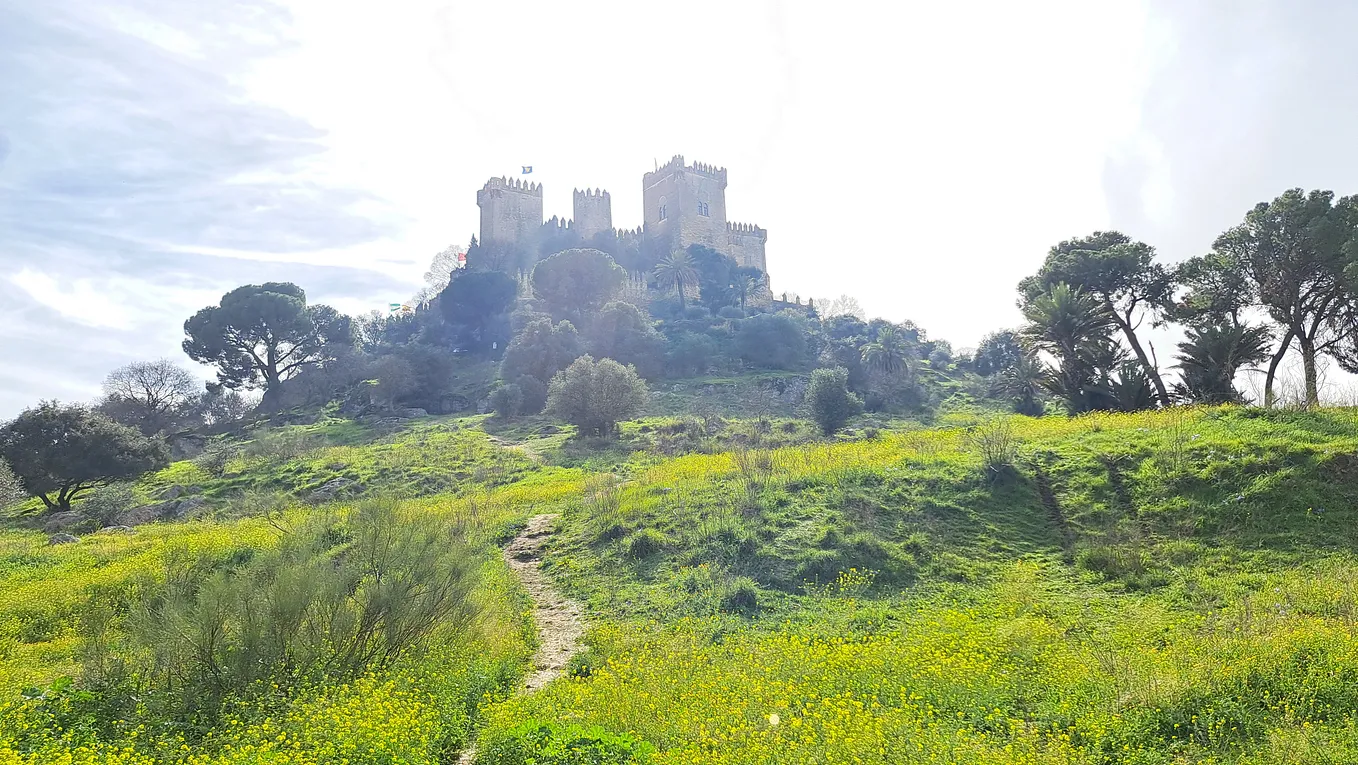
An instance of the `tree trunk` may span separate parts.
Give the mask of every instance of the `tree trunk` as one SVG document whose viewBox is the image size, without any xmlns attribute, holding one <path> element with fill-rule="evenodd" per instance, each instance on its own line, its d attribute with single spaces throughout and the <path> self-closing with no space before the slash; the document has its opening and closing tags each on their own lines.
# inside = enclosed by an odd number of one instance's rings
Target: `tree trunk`
<svg viewBox="0 0 1358 765">
<path fill-rule="evenodd" d="M 1114 311 L 1113 316 L 1125 334 L 1134 353 L 1149 376 L 1163 406 L 1171 406 L 1171 401 L 1167 389 L 1158 370 L 1152 363 L 1140 344 L 1135 332 L 1128 321 Z"/>
<path fill-rule="evenodd" d="M 1272 408 L 1275 402 L 1273 387 L 1277 368 L 1287 351 L 1294 336 L 1293 332 L 1290 328 L 1283 338 L 1278 349 L 1272 358 L 1266 375 L 1264 408 Z"/>
<path fill-rule="evenodd" d="M 1307 409 L 1319 407 L 1315 344 L 1313 338 L 1299 334 L 1298 339 L 1300 345 L 1304 370 L 1306 403 Z"/>
</svg>

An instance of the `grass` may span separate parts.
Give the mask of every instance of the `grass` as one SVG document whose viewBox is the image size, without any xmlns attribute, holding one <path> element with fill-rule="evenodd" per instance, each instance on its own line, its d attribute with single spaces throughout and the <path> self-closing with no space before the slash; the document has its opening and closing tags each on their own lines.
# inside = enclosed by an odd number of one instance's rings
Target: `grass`
<svg viewBox="0 0 1358 765">
<path fill-rule="evenodd" d="M 49 548 L 36 532 L 0 531 L 0 763 L 75 762 L 181 763 L 444 762 L 473 735 L 503 751 L 569 752 L 551 737 L 587 739 L 596 755 L 657 763 L 1055 763 L 1164 765 L 1358 761 L 1358 633 L 1358 432 L 1353 411 L 1273 412 L 1227 407 L 1151 413 L 994 421 L 986 411 L 957 406 L 929 429 L 900 425 L 826 442 L 792 427 L 696 417 L 654 418 L 625 424 L 621 441 L 593 450 L 543 418 L 436 420 L 376 437 L 339 422 L 269 436 L 215 478 L 181 462 L 139 484 L 148 495 L 174 484 L 198 483 L 221 511 L 215 519 L 141 527 L 132 535 L 91 535 L 74 545 Z M 544 563 L 560 586 L 587 605 L 587 646 L 566 677 L 534 696 L 506 698 L 531 646 L 522 594 L 497 558 L 483 572 L 487 614 L 474 631 L 430 645 L 418 660 L 339 686 L 315 687 L 242 714 L 180 752 L 149 744 L 147 733 L 102 739 L 34 716 L 41 695 L 80 675 L 82 610 L 99 591 L 161 572 L 166 552 L 183 545 L 228 557 L 271 542 L 278 529 L 265 517 L 240 517 L 236 494 L 274 490 L 298 499 L 334 476 L 356 479 L 368 494 L 402 492 L 412 507 L 458 517 L 484 550 L 503 544 L 532 513 L 563 514 Z"/>
</svg>

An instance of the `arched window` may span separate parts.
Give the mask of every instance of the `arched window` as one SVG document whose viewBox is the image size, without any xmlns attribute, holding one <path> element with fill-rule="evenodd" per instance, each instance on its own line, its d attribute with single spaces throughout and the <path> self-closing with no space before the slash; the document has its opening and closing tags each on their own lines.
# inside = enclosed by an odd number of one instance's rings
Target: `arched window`
<svg viewBox="0 0 1358 765">
<path fill-rule="evenodd" d="M 666 220 L 667 216 L 666 205 L 667 200 L 665 196 L 661 196 L 659 200 L 658 215 L 658 219 L 662 221 Z"/>
<path fill-rule="evenodd" d="M 706 191 L 700 191 L 697 196 L 697 211 L 700 216 L 709 217 L 709 197 Z"/>
</svg>

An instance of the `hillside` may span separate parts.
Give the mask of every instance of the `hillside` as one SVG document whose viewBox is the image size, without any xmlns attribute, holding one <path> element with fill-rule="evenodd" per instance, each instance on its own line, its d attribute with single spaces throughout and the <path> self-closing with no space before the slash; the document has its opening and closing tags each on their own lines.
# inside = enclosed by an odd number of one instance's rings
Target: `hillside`
<svg viewBox="0 0 1358 765">
<path fill-rule="evenodd" d="M 519 763 L 530 749 L 570 739 L 651 762 L 1261 763 L 1354 761 L 1358 737 L 1349 713 L 1358 703 L 1358 560 L 1354 558 L 1358 436 L 1353 409 L 1283 413 L 1228 407 L 1058 419 L 966 420 L 822 442 L 771 424 L 767 449 L 729 422 L 687 454 L 647 436 L 704 427 L 694 419 L 630 422 L 622 446 L 582 461 L 562 434 L 480 418 L 424 420 L 382 434 L 340 421 L 262 433 L 215 474 L 192 462 L 177 463 L 137 485 L 147 499 L 186 483 L 206 501 L 186 519 L 82 536 L 75 543 L 49 546 L 47 533 L 13 528 L 0 536 L 0 763 L 445 762 L 479 736 L 478 762 Z M 328 534 L 361 540 L 366 517 L 398 530 L 445 522 L 465 541 L 466 614 L 443 613 L 422 642 L 389 662 L 336 681 L 313 675 L 186 713 L 159 671 L 184 658 L 158 654 L 139 639 L 146 600 L 187 575 L 199 609 L 177 611 L 181 634 L 193 633 L 207 592 L 249 572 L 274 551 L 289 549 L 319 517 Z M 535 642 L 522 589 L 496 554 L 529 516 L 558 513 L 543 569 L 564 593 L 584 604 L 587 649 L 571 660 L 571 675 L 534 694 L 510 697 Z M 313 506 L 306 498 L 337 476 L 349 479 L 348 497 Z"/>
</svg>

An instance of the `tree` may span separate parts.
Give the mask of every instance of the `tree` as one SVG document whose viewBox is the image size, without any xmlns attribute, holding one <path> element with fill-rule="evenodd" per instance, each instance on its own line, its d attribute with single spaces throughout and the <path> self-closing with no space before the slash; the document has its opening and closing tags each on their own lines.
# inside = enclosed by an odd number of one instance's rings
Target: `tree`
<svg viewBox="0 0 1358 765">
<path fill-rule="evenodd" d="M 1055 373 L 1044 378 L 1044 384 L 1051 392 L 1065 399 L 1071 413 L 1076 414 L 1103 407 L 1107 399 L 1106 393 L 1098 389 L 1099 378 L 1109 369 L 1112 362 L 1110 350 L 1113 345 L 1110 335 L 1117 325 L 1101 299 L 1063 283 L 1051 287 L 1048 292 L 1028 300 L 1022 309 L 1029 324 L 1021 330 L 1025 338 L 1038 350 L 1047 352 L 1056 359 L 1058 366 Z"/>
<path fill-rule="evenodd" d="M 451 245 L 434 256 L 428 269 L 423 276 L 425 284 L 414 297 L 415 303 L 422 305 L 441 294 L 448 285 L 454 273 L 464 265 L 466 256 L 467 248 L 457 245 Z"/>
<path fill-rule="evenodd" d="M 145 435 L 154 435 L 165 430 L 196 400 L 202 384 L 191 373 L 167 359 L 146 362 L 135 362 L 113 370 L 104 380 L 103 389 L 106 398 L 100 408 L 115 420 L 137 428 Z"/>
<path fill-rule="evenodd" d="M 818 310 L 822 319 L 829 319 L 833 317 L 844 316 L 852 317 L 862 321 L 866 321 L 866 314 L 856 298 L 846 294 L 843 294 L 836 298 L 824 299 L 817 301 Z"/>
<path fill-rule="evenodd" d="M 973 365 L 977 374 L 988 377 L 1000 374 L 1018 364 L 1023 358 L 1025 353 L 1020 342 L 1019 334 L 1012 330 L 1001 330 L 986 335 L 981 341 L 973 357 Z"/>
<path fill-rule="evenodd" d="M 403 357 L 392 354 L 379 357 L 372 362 L 369 372 L 371 379 L 371 402 L 386 409 L 394 409 L 398 402 L 417 388 L 418 382 L 413 365 Z"/>
<path fill-rule="evenodd" d="M 644 378 L 653 379 L 659 376 L 663 370 L 664 338 L 652 325 L 648 317 L 632 304 L 618 301 L 613 301 L 606 305 L 589 325 L 590 329 L 587 338 L 591 354 L 599 358 L 611 358 L 624 364 L 634 366 Z"/>
<path fill-rule="evenodd" d="M 1269 203 L 1261 202 L 1246 214 L 1244 222 L 1223 233 L 1215 242 L 1213 256 L 1218 265 L 1216 273 L 1232 277 L 1243 275 L 1263 309 L 1284 330 L 1270 363 L 1265 386 L 1265 407 L 1274 403 L 1273 383 L 1277 367 L 1294 339 L 1300 347 L 1305 381 L 1305 398 L 1308 406 L 1319 405 L 1316 356 L 1334 351 L 1351 329 L 1342 321 L 1353 298 L 1352 286 L 1344 271 L 1357 252 L 1358 197 L 1347 197 L 1335 202 L 1333 192 L 1291 189 Z"/>
<path fill-rule="evenodd" d="M 1046 370 L 1036 354 L 1023 350 L 1022 354 L 1008 367 L 994 376 L 991 386 L 992 393 L 1009 399 L 1012 409 L 1017 413 L 1035 417 L 1041 415 L 1043 411 L 1041 398 Z"/>
<path fill-rule="evenodd" d="M 873 370 L 886 375 L 895 375 L 907 369 L 911 356 L 910 350 L 899 332 L 893 327 L 887 326 L 878 331 L 875 340 L 864 345 L 861 350 L 863 363 Z"/>
<path fill-rule="evenodd" d="M 847 385 L 847 370 L 841 367 L 834 368 L 821 368 L 813 371 L 806 392 L 806 396 L 813 418 L 825 436 L 832 435 L 843 427 L 849 419 L 861 410 L 862 402 L 857 396 L 849 392 Z"/>
<path fill-rule="evenodd" d="M 748 299 L 757 295 L 765 288 L 767 277 L 760 269 L 748 267 L 738 267 L 732 277 L 732 283 L 730 287 L 732 293 L 738 300 L 741 311 L 746 311 Z"/>
<path fill-rule="evenodd" d="M 307 306 L 303 289 L 289 282 L 242 286 L 223 295 L 219 306 L 205 307 L 185 322 L 183 348 L 186 354 L 196 361 L 217 366 L 218 382 L 231 389 L 263 387 L 268 404 L 274 402 L 283 383 L 304 368 L 322 364 L 332 357 L 330 345 L 348 345 L 351 340 L 351 321 L 330 307 L 322 305 Z"/>
<path fill-rule="evenodd" d="M 17 503 L 28 496 L 23 484 L 4 459 L 0 459 L 0 510 L 3 510 Z"/>
<path fill-rule="evenodd" d="M 808 358 L 806 333 L 794 318 L 781 314 L 760 314 L 736 323 L 734 342 L 736 351 L 744 362 L 752 366 L 771 369 L 798 370 L 804 368 Z"/>
<path fill-rule="evenodd" d="M 596 312 L 616 294 L 626 279 L 626 272 L 605 253 L 594 249 L 569 249 L 555 254 L 537 263 L 532 272 L 533 292 L 552 316 L 558 319 L 566 318 L 578 322 Z"/>
<path fill-rule="evenodd" d="M 700 300 L 709 311 L 715 314 L 722 308 L 735 305 L 739 300 L 733 286 L 739 267 L 734 259 L 710 247 L 693 243 L 686 250 L 689 260 L 696 271 Z"/>
<path fill-rule="evenodd" d="M 595 360 L 587 355 L 577 359 L 568 367 L 554 376 L 549 387 L 547 408 L 550 413 L 576 426 L 581 435 L 609 436 L 619 421 L 629 419 L 641 412 L 647 401 L 647 388 L 632 367 L 623 365 L 611 359 Z"/>
<path fill-rule="evenodd" d="M 674 288 L 678 294 L 681 310 L 686 308 L 686 290 L 698 282 L 698 273 L 687 253 L 679 250 L 661 259 L 655 268 L 654 272 L 657 284 L 662 288 Z"/>
<path fill-rule="evenodd" d="M 496 388 L 490 393 L 489 400 L 491 407 L 501 419 L 509 420 L 520 414 L 523 402 L 523 393 L 517 384 L 510 383 Z"/>
<path fill-rule="evenodd" d="M 540 319 L 529 323 L 509 344 L 501 364 L 501 380 L 514 381 L 521 375 L 531 376 L 546 384 L 560 371 L 581 355 L 580 341 L 574 325 L 565 320 L 554 325 L 550 319 Z"/>
<path fill-rule="evenodd" d="M 484 352 L 504 349 L 510 338 L 509 312 L 513 308 L 519 286 L 513 277 L 498 271 L 463 272 L 450 281 L 439 296 L 438 307 L 444 318 L 454 329 L 454 336 L 459 347 L 473 352 Z"/>
<path fill-rule="evenodd" d="M 1052 248 L 1038 274 L 1024 279 L 1019 285 L 1025 299 L 1030 301 L 1047 294 L 1052 287 L 1064 283 L 1099 301 L 1107 315 L 1122 332 L 1138 361 L 1142 364 L 1162 403 L 1168 405 L 1170 401 L 1168 391 L 1157 368 L 1141 346 L 1135 331 L 1146 317 L 1156 320 L 1169 303 L 1172 295 L 1173 281 L 1171 273 L 1161 265 L 1153 262 L 1155 253 L 1153 248 L 1141 242 L 1135 242 L 1119 231 L 1096 232 L 1087 237 L 1062 242 Z"/>
<path fill-rule="evenodd" d="M 1191 327 L 1186 330 L 1187 340 L 1178 344 L 1177 366 L 1181 371 L 1182 380 L 1177 390 L 1181 397 L 1195 402 L 1212 404 L 1245 402 L 1244 396 L 1234 387 L 1235 376 L 1242 367 L 1269 359 L 1270 333 L 1266 327 L 1253 327 L 1237 324 L 1214 324 L 1201 327 Z"/>
<path fill-rule="evenodd" d="M 134 429 L 80 405 L 62 406 L 54 402 L 44 402 L 37 407 L 28 409 L 0 429 L 0 459 L 6 460 L 31 495 L 41 498 L 48 510 L 70 511 L 72 501 L 92 489 L 120 480 L 133 478 L 168 463 L 168 450 L 163 442 L 146 437 Z"/>
</svg>

